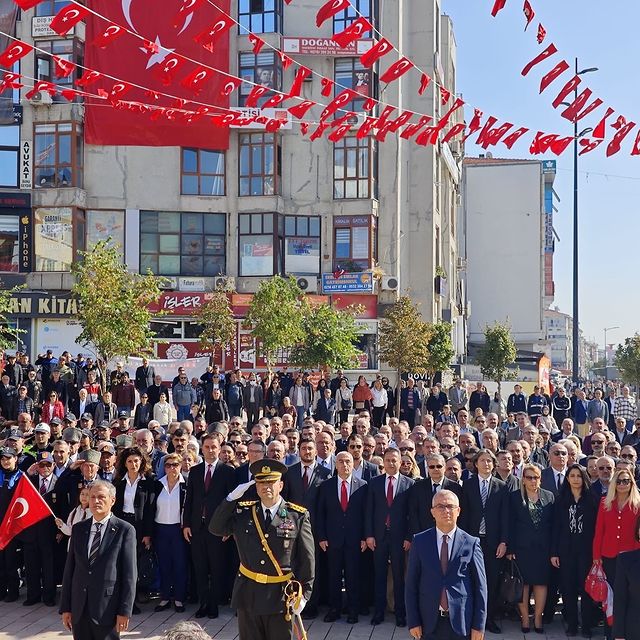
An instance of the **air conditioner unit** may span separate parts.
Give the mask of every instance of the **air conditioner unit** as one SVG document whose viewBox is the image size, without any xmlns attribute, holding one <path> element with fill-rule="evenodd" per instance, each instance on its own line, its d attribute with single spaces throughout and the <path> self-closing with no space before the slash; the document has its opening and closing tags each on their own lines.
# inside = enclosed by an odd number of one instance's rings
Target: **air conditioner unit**
<svg viewBox="0 0 640 640">
<path fill-rule="evenodd" d="M 399 288 L 399 281 L 397 277 L 393 276 L 383 276 L 381 280 L 381 289 L 384 291 L 397 291 Z"/>
<path fill-rule="evenodd" d="M 297 286 L 301 289 L 306 293 L 315 294 L 318 292 L 318 279 L 311 277 L 300 277 L 296 279 Z"/>
<path fill-rule="evenodd" d="M 261 280 L 260 278 L 254 277 L 240 277 L 235 279 L 236 289 L 237 293 L 255 293 Z"/>
<path fill-rule="evenodd" d="M 236 282 L 234 277 L 228 276 L 218 276 L 213 279 L 213 289 L 216 290 L 220 289 L 225 291 L 232 292 L 236 290 Z"/>
<path fill-rule="evenodd" d="M 30 104 L 34 106 L 47 105 L 51 105 L 53 102 L 52 96 L 48 92 L 44 91 L 37 91 L 29 100 Z"/>
<path fill-rule="evenodd" d="M 178 289 L 178 281 L 177 277 L 165 277 L 160 280 L 159 285 L 160 290 L 174 290 Z"/>
</svg>

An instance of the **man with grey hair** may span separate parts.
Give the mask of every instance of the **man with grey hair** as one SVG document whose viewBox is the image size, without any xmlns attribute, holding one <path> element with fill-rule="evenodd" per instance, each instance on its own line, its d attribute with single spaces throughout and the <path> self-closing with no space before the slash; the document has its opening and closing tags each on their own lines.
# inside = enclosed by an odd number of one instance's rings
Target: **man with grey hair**
<svg viewBox="0 0 640 640">
<path fill-rule="evenodd" d="M 168 630 L 163 637 L 163 640 L 212 640 L 212 637 L 197 623 L 190 621 L 180 621 Z"/>
<path fill-rule="evenodd" d="M 277 440 L 272 440 L 267 447 L 267 452 L 266 457 L 272 459 L 278 460 L 282 462 L 284 459 L 286 451 L 285 447 L 283 443 Z"/>
<path fill-rule="evenodd" d="M 152 467 L 153 472 L 155 473 L 158 479 L 165 475 L 164 468 L 162 461 L 165 455 L 161 450 L 154 448 L 154 434 L 148 429 L 140 429 L 133 433 L 135 445 L 144 453 L 149 457 Z"/>
</svg>

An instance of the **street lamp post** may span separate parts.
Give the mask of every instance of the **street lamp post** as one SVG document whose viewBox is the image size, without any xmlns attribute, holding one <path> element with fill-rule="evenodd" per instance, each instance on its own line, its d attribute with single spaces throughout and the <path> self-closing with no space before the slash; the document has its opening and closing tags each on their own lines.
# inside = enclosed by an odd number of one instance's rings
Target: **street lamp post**
<svg viewBox="0 0 640 640">
<path fill-rule="evenodd" d="M 607 332 L 615 329 L 619 329 L 621 327 L 617 326 L 613 326 L 611 327 L 605 327 L 604 330 L 604 347 L 605 365 L 605 369 L 608 365 L 607 340 Z"/>
<path fill-rule="evenodd" d="M 579 373 L 579 300 L 578 289 L 579 271 L 578 252 L 579 244 L 578 221 L 578 190 L 579 186 L 578 177 L 578 142 L 579 138 L 591 131 L 591 128 L 587 129 L 578 134 L 578 119 L 574 120 L 574 143 L 573 147 L 574 155 L 574 178 L 573 193 L 574 197 L 573 202 L 573 317 L 572 336 L 573 340 L 572 351 L 572 376 L 574 384 L 577 384 Z M 578 70 L 578 59 L 575 57 L 575 74 L 579 76 L 588 73 L 598 71 L 595 67 Z M 578 88 L 576 87 L 574 95 L 575 100 L 577 100 L 578 94 Z"/>
</svg>

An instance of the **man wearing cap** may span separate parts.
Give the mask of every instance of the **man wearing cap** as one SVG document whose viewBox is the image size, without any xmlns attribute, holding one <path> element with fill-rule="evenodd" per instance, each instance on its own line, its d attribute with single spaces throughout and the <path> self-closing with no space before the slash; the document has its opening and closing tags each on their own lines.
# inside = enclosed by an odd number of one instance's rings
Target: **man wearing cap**
<svg viewBox="0 0 640 640">
<path fill-rule="evenodd" d="M 98 446 L 101 455 L 100 462 L 100 467 L 98 474 L 101 479 L 111 483 L 113 483 L 115 470 L 116 454 L 116 450 L 113 444 L 106 442 Z"/>
<path fill-rule="evenodd" d="M 54 565 L 57 529 L 53 517 L 49 516 L 19 533 L 19 539 L 23 545 L 27 590 L 27 598 L 22 605 L 31 606 L 41 601 L 47 606 L 55 606 L 56 584 Z M 56 516 L 60 517 L 56 496 L 54 489 L 58 477 L 53 473 L 54 461 L 52 453 L 48 451 L 38 452 L 37 463 L 37 473 L 29 478 L 32 483 Z"/>
<path fill-rule="evenodd" d="M 46 451 L 53 452 L 53 447 L 50 441 L 50 435 L 51 431 L 49 425 L 41 422 L 42 423 L 37 424 L 34 431 L 34 439 L 32 448 L 32 452 L 35 456 L 42 451 Z"/>
<path fill-rule="evenodd" d="M 62 439 L 63 429 L 63 424 L 59 417 L 55 417 L 48 421 L 51 431 L 51 435 L 50 439 L 53 441 L 60 439 Z"/>
<path fill-rule="evenodd" d="M 7 602 L 15 602 L 19 596 L 19 582 L 18 569 L 20 565 L 18 554 L 18 542 L 14 537 L 0 553 L 0 598 Z M 3 446 L 0 450 L 0 522 L 5 515 L 12 498 L 17 482 L 23 473 L 17 466 L 17 452 L 12 448 Z"/>
<path fill-rule="evenodd" d="M 84 429 L 93 430 L 93 418 L 92 414 L 88 412 L 83 412 L 85 413 L 80 414 L 80 428 L 84 430 Z"/>
<path fill-rule="evenodd" d="M 119 453 L 124 449 L 129 448 L 133 446 L 133 437 L 129 435 L 125 434 L 120 434 L 115 439 L 117 451 Z"/>
<path fill-rule="evenodd" d="M 26 472 L 36 461 L 36 457 L 23 451 L 24 441 L 22 432 L 19 429 L 11 428 L 5 440 L 5 445 L 14 449 L 17 453 L 18 460 L 17 464 L 19 469 Z"/>
<path fill-rule="evenodd" d="M 34 364 L 41 367 L 42 377 L 43 380 L 48 380 L 50 376 L 52 370 L 54 366 L 58 364 L 58 359 L 53 356 L 53 353 L 50 349 L 46 351 L 46 355 L 44 354 L 39 354 Z"/>
<path fill-rule="evenodd" d="M 130 412 L 126 410 L 120 410 L 117 415 L 118 422 L 117 427 L 119 434 L 128 434 L 130 429 L 130 423 L 129 425 L 130 417 Z"/>
<path fill-rule="evenodd" d="M 78 453 L 81 436 L 81 432 L 79 429 L 72 427 L 68 427 L 64 429 L 62 435 L 62 439 L 69 444 L 69 456 L 71 463 L 75 463 L 78 458 Z"/>
<path fill-rule="evenodd" d="M 8 355 L 8 361 L 5 365 L 3 373 L 9 377 L 10 383 L 12 386 L 19 387 L 23 380 L 23 373 L 22 366 L 17 363 L 16 355 Z"/>
<path fill-rule="evenodd" d="M 282 477 L 288 468 L 278 460 L 265 459 L 252 463 L 250 470 L 254 480 L 238 486 L 218 507 L 209 525 L 209 529 L 213 534 L 223 536 L 233 535 L 240 555 L 240 570 L 235 582 L 231 604 L 237 611 L 240 640 L 281 640 L 291 635 L 291 622 L 285 619 L 285 614 L 298 616 L 311 594 L 314 577 L 314 545 L 309 515 L 307 509 L 281 499 Z M 246 490 L 255 484 L 259 500 L 241 501 Z M 294 597 L 288 602 L 285 594 L 291 593 Z"/>
<path fill-rule="evenodd" d="M 105 420 L 110 422 L 118 417 L 118 408 L 116 404 L 112 402 L 112 396 L 109 391 L 105 391 L 102 395 L 102 401 L 97 404 L 95 409 L 94 416 L 95 422 L 98 424 Z"/>
<path fill-rule="evenodd" d="M 89 486 L 98 479 L 98 473 L 101 457 L 100 451 L 90 449 L 78 453 L 76 464 L 73 464 L 69 473 L 61 476 L 58 483 L 57 490 L 59 494 L 58 498 L 65 506 L 65 510 L 69 510 L 66 515 L 79 504 L 79 497 L 81 490 L 85 487 Z"/>
<path fill-rule="evenodd" d="M 66 426 L 66 427 L 70 427 L 75 428 L 77 425 L 78 420 L 75 414 L 71 412 L 67 412 L 65 416 L 64 417 L 64 422 Z"/>
</svg>

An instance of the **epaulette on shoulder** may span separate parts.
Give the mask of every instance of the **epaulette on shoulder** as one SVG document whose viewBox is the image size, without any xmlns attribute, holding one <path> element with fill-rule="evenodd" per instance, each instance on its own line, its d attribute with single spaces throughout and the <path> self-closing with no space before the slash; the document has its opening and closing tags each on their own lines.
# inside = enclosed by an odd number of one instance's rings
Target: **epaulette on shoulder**
<svg viewBox="0 0 640 640">
<path fill-rule="evenodd" d="M 294 503 L 289 502 L 286 502 L 287 509 L 288 508 L 301 513 L 305 513 L 307 510 L 305 507 Z"/>
<path fill-rule="evenodd" d="M 254 500 L 250 501 L 242 501 L 237 503 L 237 506 L 242 507 L 250 507 L 256 504 L 257 504 L 258 501 L 257 500 Z"/>
</svg>

